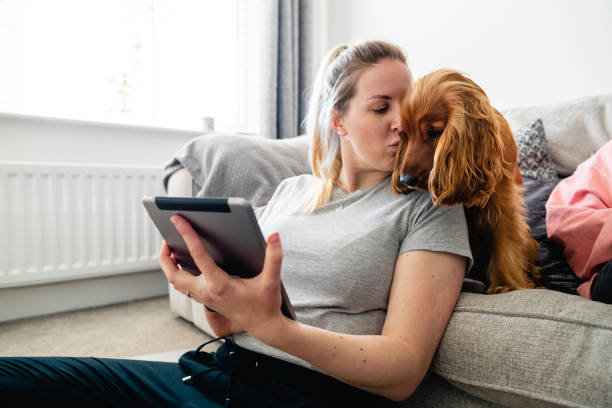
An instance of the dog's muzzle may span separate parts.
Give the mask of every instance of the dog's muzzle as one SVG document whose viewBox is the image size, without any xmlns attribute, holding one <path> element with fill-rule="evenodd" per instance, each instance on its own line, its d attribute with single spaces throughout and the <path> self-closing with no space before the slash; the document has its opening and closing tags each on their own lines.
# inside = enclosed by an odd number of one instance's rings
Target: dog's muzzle
<svg viewBox="0 0 612 408">
<path fill-rule="evenodd" d="M 416 187 L 418 184 L 418 176 L 414 176 L 409 174 L 402 174 L 401 176 L 400 174 L 399 182 L 404 185 L 407 186 L 412 187 Z"/>
</svg>

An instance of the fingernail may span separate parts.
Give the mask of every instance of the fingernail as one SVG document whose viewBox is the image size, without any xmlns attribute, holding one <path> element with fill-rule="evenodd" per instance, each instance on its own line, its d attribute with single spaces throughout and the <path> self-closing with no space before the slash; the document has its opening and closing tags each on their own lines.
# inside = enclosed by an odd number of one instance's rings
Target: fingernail
<svg viewBox="0 0 612 408">
<path fill-rule="evenodd" d="M 179 226 L 180 222 L 176 216 L 172 216 L 170 219 L 170 220 L 175 226 Z"/>
<path fill-rule="evenodd" d="M 276 244 L 280 242 L 280 237 L 278 232 L 274 232 L 276 233 L 271 234 L 268 240 L 268 242 L 272 244 Z"/>
</svg>

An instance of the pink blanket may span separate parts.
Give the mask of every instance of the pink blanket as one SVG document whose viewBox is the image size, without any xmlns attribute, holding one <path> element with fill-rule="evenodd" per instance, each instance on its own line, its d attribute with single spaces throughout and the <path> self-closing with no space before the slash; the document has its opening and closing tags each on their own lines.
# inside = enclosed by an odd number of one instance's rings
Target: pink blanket
<svg viewBox="0 0 612 408">
<path fill-rule="evenodd" d="M 546 205 L 547 214 L 546 216 L 548 237 L 564 245 L 564 256 L 578 278 L 585 281 L 578 289 L 579 295 L 591 299 L 590 288 L 594 277 L 603 264 L 612 259 L 612 140 L 603 146 L 590 158 L 578 166 L 573 175 L 561 181 L 552 192 Z"/>
</svg>

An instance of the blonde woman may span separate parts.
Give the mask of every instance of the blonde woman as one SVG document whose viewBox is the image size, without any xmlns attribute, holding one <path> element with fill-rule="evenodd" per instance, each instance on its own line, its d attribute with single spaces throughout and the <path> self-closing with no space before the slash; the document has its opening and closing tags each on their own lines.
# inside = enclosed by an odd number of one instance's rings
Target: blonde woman
<svg viewBox="0 0 612 408">
<path fill-rule="evenodd" d="M 401 196 L 392 194 L 390 180 L 402 126 L 400 107 L 403 97 L 410 91 L 412 79 L 403 52 L 396 46 L 383 42 L 374 41 L 334 48 L 322 63 L 311 98 L 307 129 L 312 137 L 311 159 L 313 174 L 294 177 L 281 182 L 259 219 L 262 230 L 268 238 L 263 272 L 253 279 L 234 279 L 214 263 L 189 223 L 177 216 L 172 218 L 203 275 L 196 277 L 178 268 L 168 246 L 164 242 L 159 257 L 164 274 L 174 287 L 206 306 L 206 317 L 216 334 L 228 337 L 216 353 L 192 351 L 182 356 L 179 364 L 75 359 L 47 362 L 35 372 L 40 380 L 20 384 L 21 390 L 39 388 L 69 390 L 81 400 L 88 398 L 115 404 L 147 405 L 317 407 L 362 406 L 384 406 L 408 398 L 424 378 L 454 307 L 467 269 L 471 263 L 467 229 L 462 207 L 435 207 L 426 191 Z M 85 373 L 88 380 L 62 380 L 60 386 L 41 373 L 51 371 L 55 363 L 70 367 L 67 371 Z M 280 275 L 297 315 L 297 321 L 288 319 L 280 312 Z"/>
<path fill-rule="evenodd" d="M 435 207 L 427 193 L 415 192 L 405 196 L 393 195 L 389 183 L 402 126 L 400 107 L 402 99 L 411 88 L 411 75 L 402 52 L 395 46 L 381 42 L 368 42 L 351 47 L 338 47 L 329 54 L 319 72 L 312 96 L 307 129 L 312 137 L 311 159 L 313 174 L 294 177 L 281 182 L 259 220 L 264 234 L 268 234 L 266 261 L 262 274 L 252 280 L 234 280 L 216 266 L 189 225 L 177 216 L 174 220 L 204 275 L 197 278 L 176 268 L 165 245 L 159 258 L 168 279 L 179 290 L 216 311 L 207 310 L 208 321 L 218 335 L 234 337 L 220 351 L 248 355 L 248 360 L 283 361 L 303 368 L 299 378 L 326 378 L 333 392 L 323 397 L 308 380 L 297 381 L 300 398 L 312 406 L 354 404 L 365 401 L 404 400 L 413 392 L 424 377 L 456 302 L 464 275 L 471 259 L 466 225 L 462 207 Z M 287 319 L 280 312 L 280 274 L 297 313 L 297 321 Z M 283 380 L 279 370 L 270 380 L 293 385 L 292 379 Z"/>
</svg>

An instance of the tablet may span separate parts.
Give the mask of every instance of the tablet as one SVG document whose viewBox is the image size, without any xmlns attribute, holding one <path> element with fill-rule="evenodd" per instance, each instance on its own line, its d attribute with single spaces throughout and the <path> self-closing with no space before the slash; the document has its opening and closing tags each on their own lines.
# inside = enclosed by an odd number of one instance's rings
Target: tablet
<svg viewBox="0 0 612 408">
<path fill-rule="evenodd" d="M 240 198 L 200 198 L 186 197 L 144 196 L 143 203 L 155 225 L 170 248 L 181 268 L 195 275 L 201 274 L 191 257 L 183 239 L 169 219 L 176 213 L 188 221 L 201 238 L 210 254 L 218 266 L 225 270 L 228 274 L 243 278 L 251 278 L 259 274 L 263 268 L 265 256 L 265 241 L 251 206 L 247 200 Z M 281 281 L 282 313 L 292 319 L 297 319 Z"/>
</svg>

